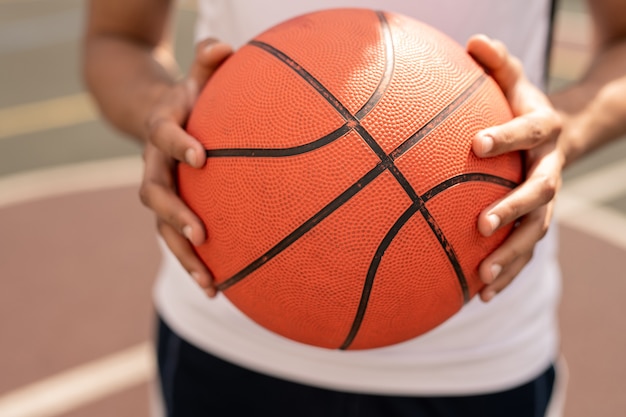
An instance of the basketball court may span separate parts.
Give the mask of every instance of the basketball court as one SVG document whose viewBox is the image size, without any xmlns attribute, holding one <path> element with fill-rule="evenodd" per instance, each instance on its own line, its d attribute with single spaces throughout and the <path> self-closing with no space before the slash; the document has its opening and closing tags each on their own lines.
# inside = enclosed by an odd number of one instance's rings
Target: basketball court
<svg viewBox="0 0 626 417">
<path fill-rule="evenodd" d="M 154 318 L 151 302 L 151 284 L 159 262 L 153 217 L 139 203 L 137 192 L 142 167 L 139 148 L 112 131 L 99 118 L 79 79 L 80 33 L 83 23 L 83 3 L 79 0 L 0 0 L 0 277 L 0 417 L 148 416 L 154 369 L 151 342 Z M 626 140 L 601 151 L 569 170 L 558 203 L 558 212 L 564 284 L 561 314 L 563 351 L 568 365 L 569 383 L 566 406 L 567 417 L 616 415 L 626 408 L 626 361 L 622 358 L 626 347 L 626 305 L 622 301 L 626 284 Z M 578 1 L 564 1 L 559 15 L 551 81 L 557 87 L 578 76 L 587 58 L 588 21 Z M 176 43 L 179 62 L 190 62 L 194 11 L 193 2 L 181 1 L 176 14 Z"/>
</svg>

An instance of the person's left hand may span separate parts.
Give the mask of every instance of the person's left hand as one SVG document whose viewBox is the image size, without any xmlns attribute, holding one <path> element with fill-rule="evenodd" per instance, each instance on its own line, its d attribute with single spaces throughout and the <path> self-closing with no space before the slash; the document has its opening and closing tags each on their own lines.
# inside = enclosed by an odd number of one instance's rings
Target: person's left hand
<svg viewBox="0 0 626 417">
<path fill-rule="evenodd" d="M 468 41 L 467 51 L 496 81 L 507 98 L 515 118 L 507 123 L 481 130 L 473 140 L 473 151 L 479 157 L 487 158 L 513 151 L 525 151 L 526 177 L 524 182 L 502 199 L 495 202 L 482 211 L 478 220 L 478 228 L 481 234 L 488 236 L 504 225 L 515 222 L 515 228 L 501 246 L 483 260 L 479 267 L 480 278 L 487 285 L 479 292 L 482 301 L 488 301 L 505 288 L 531 259 L 535 245 L 547 232 L 552 216 L 555 195 L 561 184 L 561 172 L 564 162 L 564 157 L 556 145 L 561 129 L 561 119 L 546 96 L 526 78 L 520 61 L 509 54 L 504 45 L 483 35 L 475 35 Z"/>
</svg>

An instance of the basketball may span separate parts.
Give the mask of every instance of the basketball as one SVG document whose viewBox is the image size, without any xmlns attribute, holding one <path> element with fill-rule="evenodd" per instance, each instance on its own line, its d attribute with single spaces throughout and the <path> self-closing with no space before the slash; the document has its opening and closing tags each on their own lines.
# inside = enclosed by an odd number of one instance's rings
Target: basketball
<svg viewBox="0 0 626 417">
<path fill-rule="evenodd" d="M 433 28 L 404 15 L 361 9 L 334 9 L 307 14 L 276 25 L 244 45 L 221 66 L 202 91 L 187 124 L 187 130 L 206 147 L 207 163 L 201 170 L 179 165 L 178 186 L 181 197 L 206 225 L 209 239 L 195 250 L 214 276 L 218 288 L 239 310 L 266 329 L 295 341 L 329 349 L 366 349 L 392 345 L 420 336 L 454 316 L 483 286 L 478 276 L 478 264 L 505 239 L 512 229 L 505 227 L 488 238 L 479 234 L 476 223 L 480 211 L 509 192 L 522 180 L 523 170 L 519 152 L 482 160 L 472 153 L 471 142 L 478 130 L 510 120 L 513 115 L 499 87 L 459 44 Z"/>
</svg>

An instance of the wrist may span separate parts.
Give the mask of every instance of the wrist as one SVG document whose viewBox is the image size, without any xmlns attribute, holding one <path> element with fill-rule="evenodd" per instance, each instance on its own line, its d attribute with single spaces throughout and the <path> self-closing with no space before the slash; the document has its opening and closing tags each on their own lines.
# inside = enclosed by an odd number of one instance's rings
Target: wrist
<svg viewBox="0 0 626 417">
<path fill-rule="evenodd" d="M 152 110 L 167 92 L 174 88 L 176 83 L 175 76 L 162 61 L 162 56 L 155 49 L 121 39 L 106 36 L 90 39 L 85 50 L 85 63 L 84 72 L 85 80 L 105 119 L 117 129 L 140 141 L 146 141 L 146 125 Z"/>
</svg>

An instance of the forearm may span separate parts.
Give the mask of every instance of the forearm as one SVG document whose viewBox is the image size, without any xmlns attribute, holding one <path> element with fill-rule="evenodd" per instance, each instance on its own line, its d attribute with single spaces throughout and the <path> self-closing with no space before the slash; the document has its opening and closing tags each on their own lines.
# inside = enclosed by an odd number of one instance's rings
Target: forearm
<svg viewBox="0 0 626 417">
<path fill-rule="evenodd" d="M 621 31 L 619 35 L 611 38 L 601 37 L 592 63 L 586 74 L 581 81 L 566 90 L 553 94 L 550 98 L 557 109 L 562 115 L 564 121 L 562 134 L 559 140 L 559 144 L 565 155 L 565 162 L 566 166 L 606 143 L 626 135 L 626 35 Z M 595 22 L 599 25 L 606 22 Z"/>
<path fill-rule="evenodd" d="M 126 0 L 91 0 L 88 4 L 88 15 L 83 54 L 83 73 L 86 84 L 100 108 L 105 118 L 117 128 L 138 140 L 145 140 L 147 114 L 164 91 L 174 83 L 177 71 L 174 61 L 162 46 L 166 37 L 171 4 L 169 1 L 137 0 L 130 2 Z"/>
<path fill-rule="evenodd" d="M 88 38 L 85 49 L 84 62 L 84 74 L 87 85 L 106 119 L 119 129 L 137 139 L 145 140 L 147 112 L 152 108 L 165 89 L 173 85 L 176 75 L 162 56 L 157 56 L 157 49 L 122 38 L 112 36 L 102 35 Z"/>
</svg>

